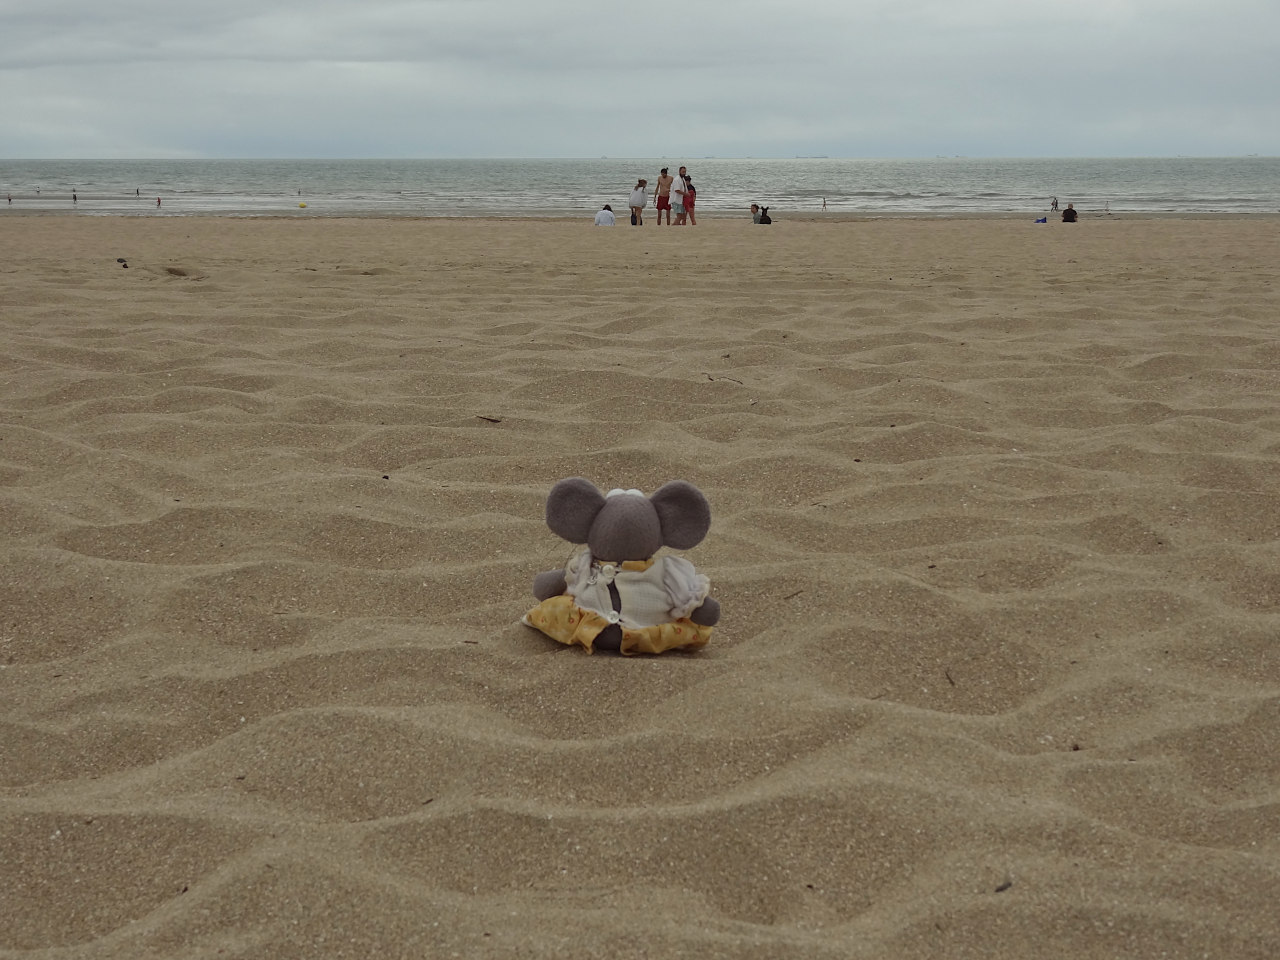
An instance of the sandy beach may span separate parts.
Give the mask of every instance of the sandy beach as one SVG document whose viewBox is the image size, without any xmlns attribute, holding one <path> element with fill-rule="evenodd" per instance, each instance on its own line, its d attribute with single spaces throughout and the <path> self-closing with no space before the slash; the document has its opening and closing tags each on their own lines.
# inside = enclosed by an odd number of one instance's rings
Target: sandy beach
<svg viewBox="0 0 1280 960">
<path fill-rule="evenodd" d="M 1257 958 L 1280 952 L 1280 218 L 1085 217 L 1076 225 L 1004 218 L 793 222 L 776 210 L 773 226 L 709 219 L 695 228 L 593 228 L 587 220 L 248 219 L 45 216 L 0 217 L 0 958 L 29 960 L 204 958 L 983 958 Z M 535 574 L 563 563 L 571 550 L 542 520 L 550 485 L 571 475 L 648 492 L 677 477 L 699 485 L 713 505 L 711 535 L 686 555 L 710 578 L 725 615 L 703 651 L 632 659 L 562 647 L 521 624 Z"/>
</svg>

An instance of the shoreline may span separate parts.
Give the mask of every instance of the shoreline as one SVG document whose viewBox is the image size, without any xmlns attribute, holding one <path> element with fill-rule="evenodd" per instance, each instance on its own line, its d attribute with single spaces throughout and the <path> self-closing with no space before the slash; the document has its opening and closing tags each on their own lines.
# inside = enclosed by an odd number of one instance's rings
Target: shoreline
<svg viewBox="0 0 1280 960">
<path fill-rule="evenodd" d="M 136 220 L 153 219 L 239 220 L 298 220 L 307 219 L 340 220 L 556 222 L 584 220 L 590 222 L 596 210 L 552 212 L 523 215 L 489 213 L 481 214 L 439 214 L 371 212 L 326 212 L 319 204 L 304 209 L 263 212 L 181 211 L 163 207 L 134 213 L 117 211 L 95 211 L 88 209 L 20 208 L 16 205 L 2 209 L 1 215 L 16 217 L 33 217 Z M 838 212 L 788 211 L 769 206 L 775 222 L 801 222 L 812 223 L 886 220 L 931 221 L 969 220 L 984 221 L 1033 221 L 1047 216 L 1049 223 L 1060 222 L 1060 212 L 966 211 L 927 212 L 878 211 Z M 1144 220 L 1267 220 L 1280 218 L 1280 211 L 1154 211 L 1124 210 L 1108 212 L 1076 207 L 1081 220 L 1139 221 Z M 714 222 L 748 219 L 750 214 L 710 210 L 697 212 L 700 220 Z M 631 226 L 620 218 L 618 227 Z"/>
</svg>

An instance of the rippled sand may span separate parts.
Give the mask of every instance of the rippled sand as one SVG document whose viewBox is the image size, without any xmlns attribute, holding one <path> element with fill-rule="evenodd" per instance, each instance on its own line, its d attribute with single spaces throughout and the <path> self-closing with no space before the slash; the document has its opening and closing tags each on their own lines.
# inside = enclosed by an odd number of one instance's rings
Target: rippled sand
<svg viewBox="0 0 1280 960">
<path fill-rule="evenodd" d="M 1280 953 L 1280 220 L 1089 219 L 1074 226 L 1001 220 L 748 223 L 716 220 L 683 230 L 526 221 L 88 219 L 0 218 L 0 956 L 36 959 L 221 957 L 1084 958 L 1273 958 Z M 561 564 L 570 550 L 541 520 L 550 484 L 575 473 L 608 487 L 692 480 L 712 500 L 712 534 L 688 555 L 711 578 L 725 618 L 702 653 L 629 659 L 562 648 L 520 624 L 534 573 Z"/>
</svg>

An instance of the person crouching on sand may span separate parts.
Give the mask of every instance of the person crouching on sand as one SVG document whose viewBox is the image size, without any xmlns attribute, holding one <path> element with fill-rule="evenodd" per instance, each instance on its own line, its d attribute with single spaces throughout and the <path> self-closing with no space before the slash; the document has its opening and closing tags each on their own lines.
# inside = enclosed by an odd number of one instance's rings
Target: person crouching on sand
<svg viewBox="0 0 1280 960">
<path fill-rule="evenodd" d="M 639 179 L 630 196 L 629 204 L 631 211 L 631 225 L 643 225 L 643 212 L 648 200 L 646 179 Z"/>
</svg>

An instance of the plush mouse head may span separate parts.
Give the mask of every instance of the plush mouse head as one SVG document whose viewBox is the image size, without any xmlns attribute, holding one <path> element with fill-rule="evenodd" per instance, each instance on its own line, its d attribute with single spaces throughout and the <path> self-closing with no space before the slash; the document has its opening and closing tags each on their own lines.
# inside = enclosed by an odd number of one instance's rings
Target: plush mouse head
<svg viewBox="0 0 1280 960">
<path fill-rule="evenodd" d="M 546 507 L 546 522 L 553 532 L 572 543 L 587 544 L 595 559 L 610 562 L 648 559 L 664 545 L 681 550 L 688 549 L 700 543 L 710 529 L 710 506 L 704 495 L 694 486 L 684 481 L 672 481 L 662 486 L 649 498 L 637 490 L 614 490 L 604 495 L 589 481 L 579 476 L 558 481 L 550 492 Z"/>
</svg>

